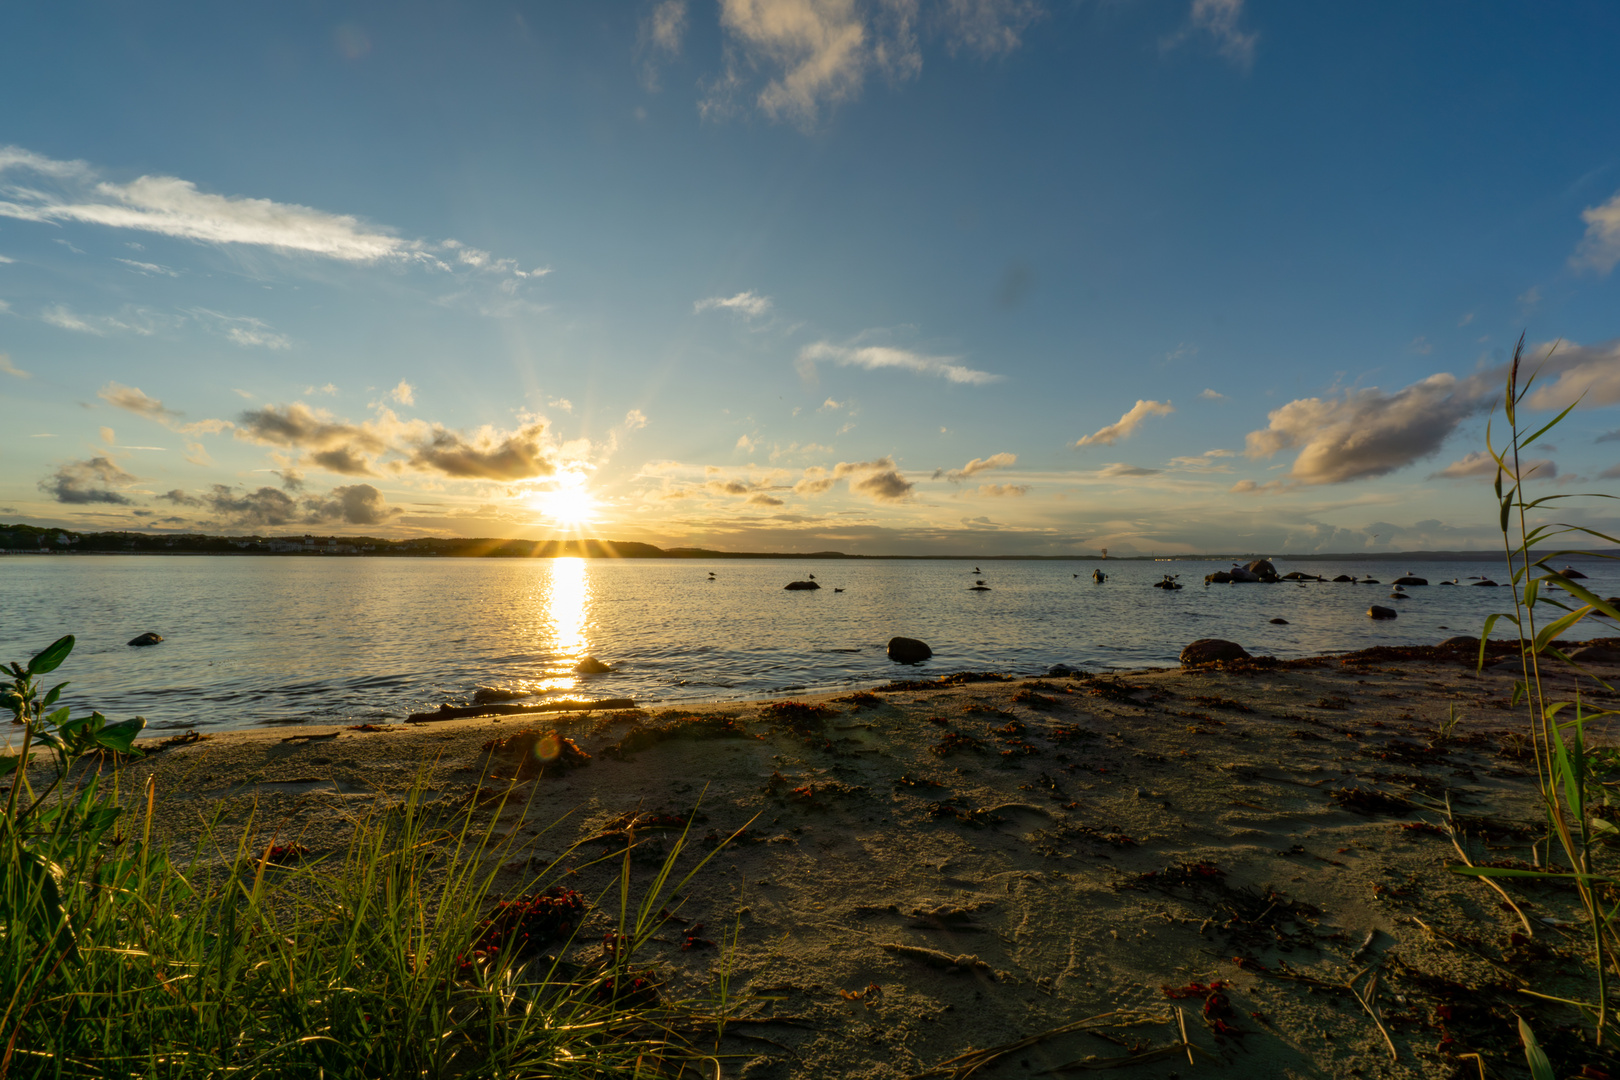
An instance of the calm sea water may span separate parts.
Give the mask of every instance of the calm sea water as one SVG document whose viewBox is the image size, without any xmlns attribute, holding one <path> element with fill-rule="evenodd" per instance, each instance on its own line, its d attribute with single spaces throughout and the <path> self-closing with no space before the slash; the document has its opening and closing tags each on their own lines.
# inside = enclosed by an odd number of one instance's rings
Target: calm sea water
<svg viewBox="0 0 1620 1080">
<path fill-rule="evenodd" d="M 0 660 L 24 659 L 64 633 L 76 634 L 79 648 L 59 674 L 74 681 L 69 699 L 117 718 L 144 714 L 153 729 L 382 720 L 432 708 L 486 685 L 528 688 L 545 696 L 628 696 L 644 703 L 747 698 L 872 684 L 967 669 L 1038 672 L 1059 661 L 1094 669 L 1173 665 L 1186 642 L 1206 636 L 1233 639 L 1253 651 L 1289 657 L 1384 644 L 1432 643 L 1457 633 L 1477 633 L 1486 615 L 1512 605 L 1506 588 L 1412 588 L 1409 601 L 1389 603 L 1389 586 L 1335 584 L 1203 586 L 1202 577 L 1228 563 L 1108 562 L 1105 585 L 1089 580 L 1094 561 L 966 563 L 962 562 L 485 560 L 289 557 L 17 556 L 0 558 Z M 1499 558 L 1477 562 L 1277 562 L 1279 571 L 1392 579 L 1407 569 L 1430 580 L 1503 575 Z M 895 634 L 920 638 L 934 647 L 935 659 L 912 670 L 888 662 L 884 644 Z M 1604 563 L 1581 563 L 1600 595 L 1620 593 L 1620 575 Z M 587 654 L 616 666 L 612 674 L 580 678 L 570 671 Z M 816 592 L 784 592 L 782 585 L 811 572 L 824 587 Z M 1372 602 L 1398 607 L 1397 620 L 1375 623 L 1364 614 Z M 148 629 L 166 637 L 156 648 L 129 648 L 125 642 Z M 1149 587 L 1165 573 L 1179 573 L 1186 587 L 1173 593 Z M 1600 622 L 1578 636 L 1606 633 Z M 991 591 L 968 591 L 981 578 Z"/>
</svg>

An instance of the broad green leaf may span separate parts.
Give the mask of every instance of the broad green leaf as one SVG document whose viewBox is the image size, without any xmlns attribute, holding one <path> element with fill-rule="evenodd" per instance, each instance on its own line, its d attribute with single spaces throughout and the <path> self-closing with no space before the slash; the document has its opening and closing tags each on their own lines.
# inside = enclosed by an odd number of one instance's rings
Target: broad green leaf
<svg viewBox="0 0 1620 1080">
<path fill-rule="evenodd" d="M 106 725 L 95 734 L 95 741 L 99 746 L 121 753 L 129 753 L 136 752 L 132 744 L 147 724 L 145 718 L 138 716 L 129 720 Z"/>
<path fill-rule="evenodd" d="M 71 683 L 66 681 L 51 688 L 41 703 L 41 708 L 48 708 L 54 704 L 59 699 L 61 692 Z"/>
<path fill-rule="evenodd" d="M 71 634 L 57 640 L 30 660 L 26 670 L 28 675 L 43 674 L 54 670 L 64 662 L 74 647 L 75 639 Z"/>
<path fill-rule="evenodd" d="M 13 754 L 0 757 L 0 778 L 8 775 L 18 768 L 22 760 L 21 754 Z"/>
<path fill-rule="evenodd" d="M 68 706 L 64 706 L 43 717 L 44 721 L 49 724 L 56 727 L 66 728 L 70 722 L 69 718 L 71 710 Z"/>
</svg>

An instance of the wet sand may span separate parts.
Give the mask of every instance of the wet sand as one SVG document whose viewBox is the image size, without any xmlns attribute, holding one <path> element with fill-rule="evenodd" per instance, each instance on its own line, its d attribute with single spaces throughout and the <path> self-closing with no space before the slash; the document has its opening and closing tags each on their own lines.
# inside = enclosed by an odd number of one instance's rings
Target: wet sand
<svg viewBox="0 0 1620 1080">
<path fill-rule="evenodd" d="M 1530 1017 L 1545 1045 L 1579 1051 L 1573 1013 L 1518 992 L 1579 995 L 1573 896 L 1545 885 L 1506 885 L 1530 927 L 1489 887 L 1446 870 L 1461 860 L 1446 830 L 1448 799 L 1466 851 L 1476 862 L 1529 865 L 1538 817 L 1525 709 L 1508 707 L 1516 660 L 1475 672 L 1470 657 L 1420 650 L 1295 662 L 1272 670 L 1159 670 L 1093 677 L 898 683 L 877 693 L 674 709 L 461 718 L 364 731 L 335 727 L 234 732 L 168 748 L 127 768 L 126 791 L 154 773 L 166 832 L 182 837 L 201 814 L 242 822 L 255 810 L 260 843 L 297 841 L 316 857 L 342 849 L 354 818 L 378 800 L 397 800 L 418 776 L 448 806 L 513 792 L 487 810 L 513 846 L 501 880 L 514 891 L 556 859 L 565 884 L 596 898 L 617 872 L 617 860 L 584 866 L 633 839 L 636 880 L 649 879 L 670 842 L 669 819 L 690 815 L 693 858 L 753 820 L 688 887 L 678 915 L 644 955 L 677 996 L 713 987 L 720 953 L 700 943 L 739 933 L 731 990 L 796 1023 L 752 1026 L 726 1048 L 725 1077 L 914 1077 L 955 1056 L 1122 1009 L 1162 1021 L 1056 1037 L 1013 1052 L 974 1076 L 1026 1076 L 1079 1060 L 1127 1059 L 1131 1076 L 1442 1077 L 1478 1074 L 1466 1053 L 1480 1053 L 1495 1075 L 1523 1070 L 1511 1009 Z M 484 749 L 527 730 L 569 738 L 589 759 L 531 776 L 533 756 Z M 592 955 L 614 916 L 616 899 L 605 895 L 571 948 Z M 1584 691 L 1604 704 L 1615 698 L 1589 677 Z M 1198 1061 L 1190 1067 L 1181 1040 L 1177 1008 Z"/>
</svg>

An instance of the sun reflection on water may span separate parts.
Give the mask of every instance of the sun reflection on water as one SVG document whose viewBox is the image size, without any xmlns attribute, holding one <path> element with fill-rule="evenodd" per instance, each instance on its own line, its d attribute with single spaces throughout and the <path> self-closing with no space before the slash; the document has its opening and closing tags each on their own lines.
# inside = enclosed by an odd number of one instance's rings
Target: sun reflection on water
<svg viewBox="0 0 1620 1080">
<path fill-rule="evenodd" d="M 546 614 L 550 623 L 549 652 L 569 670 L 588 653 L 587 631 L 591 592 L 588 572 L 584 558 L 564 557 L 550 560 L 550 577 L 546 593 Z M 574 681 L 570 670 L 568 679 L 559 680 L 559 686 L 572 686 Z"/>
</svg>

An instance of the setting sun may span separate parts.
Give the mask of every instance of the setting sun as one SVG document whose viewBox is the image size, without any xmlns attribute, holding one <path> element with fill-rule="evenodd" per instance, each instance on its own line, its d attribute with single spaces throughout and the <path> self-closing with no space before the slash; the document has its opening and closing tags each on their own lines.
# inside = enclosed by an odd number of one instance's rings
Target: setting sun
<svg viewBox="0 0 1620 1080">
<path fill-rule="evenodd" d="M 595 519 L 597 508 L 596 499 L 585 489 L 582 478 L 571 478 L 555 489 L 535 493 L 531 498 L 532 504 L 543 514 L 557 524 L 569 526 L 589 523 Z"/>
</svg>

